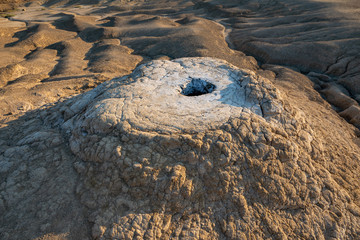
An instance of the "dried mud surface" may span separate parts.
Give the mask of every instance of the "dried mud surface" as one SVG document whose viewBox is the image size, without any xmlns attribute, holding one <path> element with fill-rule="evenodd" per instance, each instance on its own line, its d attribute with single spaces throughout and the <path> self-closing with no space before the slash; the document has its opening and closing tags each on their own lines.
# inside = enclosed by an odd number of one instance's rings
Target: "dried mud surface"
<svg viewBox="0 0 360 240">
<path fill-rule="evenodd" d="M 359 5 L 357 1 L 315 0 L 268 0 L 246 1 L 223 0 L 165 1 L 121 1 L 74 0 L 12 1 L 0 0 L 0 11 L 12 15 L 0 20 L 0 239 L 7 239 L 323 239 L 358 239 L 360 235 L 360 153 L 357 127 L 360 127 L 360 50 Z M 275 108 L 282 110 L 268 115 L 245 112 L 216 127 L 193 132 L 161 133 L 124 124 L 119 129 L 112 105 L 111 91 L 117 92 L 119 78 L 131 87 L 135 78 L 148 74 L 161 74 L 173 65 L 161 68 L 151 60 L 158 60 L 167 66 L 167 61 L 184 57 L 207 57 L 226 61 L 220 65 L 253 73 L 259 77 L 249 87 L 261 110 L 272 109 L 270 103 L 282 103 Z"/>
</svg>

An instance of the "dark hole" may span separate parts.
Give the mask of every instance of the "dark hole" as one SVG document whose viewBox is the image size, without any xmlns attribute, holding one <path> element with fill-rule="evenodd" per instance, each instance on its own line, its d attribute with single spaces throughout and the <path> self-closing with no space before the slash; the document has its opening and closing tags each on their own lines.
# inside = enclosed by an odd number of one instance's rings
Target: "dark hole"
<svg viewBox="0 0 360 240">
<path fill-rule="evenodd" d="M 213 92 L 215 90 L 216 86 L 213 84 L 204 80 L 197 78 L 190 78 L 192 79 L 185 87 L 184 89 L 182 86 L 182 89 L 181 94 L 187 96 L 197 96 Z"/>
</svg>

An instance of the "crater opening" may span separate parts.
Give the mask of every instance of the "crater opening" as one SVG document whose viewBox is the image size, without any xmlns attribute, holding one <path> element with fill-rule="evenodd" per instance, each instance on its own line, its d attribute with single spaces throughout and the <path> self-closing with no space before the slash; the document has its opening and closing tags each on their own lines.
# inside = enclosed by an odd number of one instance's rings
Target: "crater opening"
<svg viewBox="0 0 360 240">
<path fill-rule="evenodd" d="M 181 94 L 187 96 L 197 96 L 213 92 L 214 91 L 216 87 L 215 85 L 211 83 L 206 81 L 199 78 L 191 78 L 191 80 L 185 87 L 181 86 L 182 89 Z"/>
</svg>

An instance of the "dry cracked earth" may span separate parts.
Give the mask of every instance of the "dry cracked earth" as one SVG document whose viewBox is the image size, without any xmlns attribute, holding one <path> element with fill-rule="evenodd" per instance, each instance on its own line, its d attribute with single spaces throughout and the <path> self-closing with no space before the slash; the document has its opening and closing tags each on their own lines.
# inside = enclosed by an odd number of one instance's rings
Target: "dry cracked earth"
<svg viewBox="0 0 360 240">
<path fill-rule="evenodd" d="M 360 5 L 357 0 L 172 0 L 66 0 L 18 1 L 0 0 L 0 140 L 0 239 L 360 239 L 360 105 Z M 199 96 L 184 96 L 184 89 L 190 86 L 206 87 L 207 93 Z"/>
</svg>

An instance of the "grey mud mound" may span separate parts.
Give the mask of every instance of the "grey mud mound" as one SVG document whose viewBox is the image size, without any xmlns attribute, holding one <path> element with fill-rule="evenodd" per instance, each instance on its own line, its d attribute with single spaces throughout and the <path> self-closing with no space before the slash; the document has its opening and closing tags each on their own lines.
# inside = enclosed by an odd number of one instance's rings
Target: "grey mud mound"
<svg viewBox="0 0 360 240">
<path fill-rule="evenodd" d="M 340 145 L 331 145 L 337 152 L 327 146 L 328 140 L 311 127 L 303 111 L 290 104 L 270 81 L 249 70 L 239 69 L 222 60 L 207 58 L 185 58 L 172 61 L 159 60 L 150 62 L 137 68 L 131 75 L 107 82 L 59 107 L 65 120 L 59 125 L 69 136 L 69 145 L 76 158 L 74 166 L 81 179 L 75 191 L 81 202 L 88 210 L 88 219 L 91 224 L 91 236 L 95 239 L 166 239 L 171 238 L 204 239 L 354 239 L 360 236 L 360 211 L 358 197 L 340 177 L 338 154 L 347 162 L 358 161 L 359 157 L 351 142 L 346 150 Z M 347 179 L 355 188 L 360 184 L 350 173 Z"/>
<path fill-rule="evenodd" d="M 148 1 L 144 0 L 0 0 L 1 19 L 0 26 L 0 239 L 201 239 L 360 239 L 360 163 L 359 132 L 355 127 L 360 128 L 360 56 L 359 2 L 355 0 L 260 0 L 253 1 L 215 0 Z M 205 58 L 179 59 L 186 57 L 209 57 L 223 60 Z"/>
<path fill-rule="evenodd" d="M 249 70 L 237 70 L 229 66 L 225 61 L 208 59 L 201 60 L 188 58 L 172 61 L 154 61 L 141 67 L 131 75 L 119 80 L 112 81 L 103 98 L 99 99 L 88 108 L 83 117 L 84 121 L 80 126 L 84 131 L 109 133 L 114 129 L 123 130 L 129 127 L 139 130 L 157 132 L 198 132 L 210 128 L 214 129 L 221 125 L 233 116 L 239 117 L 243 112 L 252 112 L 262 116 L 274 115 L 282 110 L 276 91 L 253 72 Z"/>
</svg>

